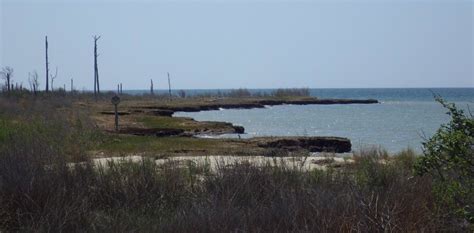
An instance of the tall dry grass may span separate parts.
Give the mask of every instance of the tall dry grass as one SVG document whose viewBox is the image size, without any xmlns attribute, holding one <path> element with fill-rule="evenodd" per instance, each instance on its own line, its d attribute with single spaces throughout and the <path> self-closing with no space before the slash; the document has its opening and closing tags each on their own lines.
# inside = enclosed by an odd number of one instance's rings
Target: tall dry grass
<svg viewBox="0 0 474 233">
<path fill-rule="evenodd" d="M 291 164 L 287 166 L 269 166 L 257 167 L 250 164 L 237 164 L 233 166 L 221 167 L 214 173 L 193 173 L 191 169 L 170 164 L 158 165 L 151 160 L 146 159 L 140 162 L 111 162 L 105 167 L 95 167 L 90 161 L 72 166 L 67 163 L 59 150 L 52 150 L 44 144 L 42 139 L 24 140 L 16 137 L 16 143 L 9 142 L 9 148 L 2 148 L 0 155 L 0 230 L 9 231 L 74 232 L 79 231 L 104 232 L 236 232 L 411 232 L 464 231 L 461 227 L 439 217 L 432 194 L 430 179 L 426 177 L 411 177 L 411 168 L 377 163 L 370 157 L 359 159 L 355 164 L 341 170 L 314 171 L 308 172 L 292 169 Z"/>
</svg>

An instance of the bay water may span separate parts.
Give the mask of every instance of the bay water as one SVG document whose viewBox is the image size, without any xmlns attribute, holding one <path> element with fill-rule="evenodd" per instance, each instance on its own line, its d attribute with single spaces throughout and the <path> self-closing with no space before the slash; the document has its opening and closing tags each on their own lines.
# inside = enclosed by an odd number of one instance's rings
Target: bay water
<svg viewBox="0 0 474 233">
<path fill-rule="evenodd" d="M 177 112 L 174 116 L 182 116 L 191 117 L 199 121 L 224 121 L 243 126 L 246 132 L 242 137 L 270 136 L 337 136 L 350 138 L 354 150 L 370 147 L 380 147 L 390 152 L 395 153 L 407 148 L 411 148 L 418 152 L 422 151 L 422 141 L 432 136 L 442 124 L 449 122 L 450 117 L 446 114 L 447 110 L 434 100 L 433 94 L 437 94 L 443 97 L 447 102 L 453 102 L 469 114 L 469 110 L 474 108 L 474 88 L 377 88 L 373 89 L 310 89 L 311 95 L 320 98 L 337 98 L 366 99 L 370 98 L 379 100 L 380 104 L 323 105 L 292 105 L 270 106 L 263 109 L 232 109 L 196 112 Z M 187 93 L 196 94 L 213 92 L 218 90 L 187 90 Z M 270 89 L 254 89 L 253 92 L 270 92 Z M 236 135 L 221 135 L 217 137 L 236 137 Z"/>
</svg>

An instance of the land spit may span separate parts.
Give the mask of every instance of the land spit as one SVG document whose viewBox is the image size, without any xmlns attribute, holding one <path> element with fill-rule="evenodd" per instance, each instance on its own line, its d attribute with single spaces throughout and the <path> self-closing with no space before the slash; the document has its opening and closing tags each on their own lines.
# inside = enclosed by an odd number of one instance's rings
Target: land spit
<svg viewBox="0 0 474 233">
<path fill-rule="evenodd" d="M 379 102 L 373 99 L 358 100 L 350 99 L 320 99 L 312 97 L 289 97 L 285 98 L 263 97 L 241 98 L 182 98 L 170 100 L 140 100 L 123 98 L 120 109 L 120 129 L 115 131 L 112 123 L 113 114 L 110 104 L 98 105 L 95 117 L 97 125 L 105 131 L 112 134 L 167 138 L 176 138 L 226 134 L 243 134 L 246 130 L 241 126 L 226 122 L 198 121 L 188 117 L 173 117 L 174 112 L 193 112 L 226 109 L 242 109 L 263 108 L 276 105 L 304 105 L 353 104 L 374 104 Z M 201 138 L 199 143 L 209 145 L 196 148 L 189 146 L 177 145 L 185 140 L 174 140 L 173 145 L 177 148 L 170 151 L 166 148 L 166 154 L 178 155 L 187 154 L 192 155 L 197 152 L 208 155 L 213 154 L 227 154 L 231 155 L 240 154 L 248 155 L 257 153 L 270 154 L 275 154 L 274 150 L 279 150 L 278 155 L 282 151 L 298 151 L 343 153 L 352 151 L 350 139 L 338 137 L 257 137 L 248 139 L 211 139 Z M 221 150 L 214 150 L 210 147 L 217 147 Z M 225 148 L 239 149 L 229 151 Z M 116 144 L 110 147 L 120 146 Z M 146 145 L 152 143 L 147 141 Z M 192 141 L 193 145 L 197 142 Z M 129 139 L 125 137 L 121 139 Z"/>
<path fill-rule="evenodd" d="M 250 99 L 247 101 L 236 102 L 219 99 L 210 99 L 204 103 L 187 104 L 174 106 L 166 105 L 151 105 L 135 106 L 131 109 L 153 109 L 154 113 L 158 115 L 171 115 L 175 112 L 194 112 L 227 109 L 242 109 L 265 108 L 266 106 L 285 105 L 321 105 L 344 104 L 374 104 L 379 103 L 378 100 L 372 99 L 363 99 L 359 100 L 355 99 L 322 99 L 306 97 L 308 98 L 289 99 L 285 100 L 281 99 Z"/>
</svg>

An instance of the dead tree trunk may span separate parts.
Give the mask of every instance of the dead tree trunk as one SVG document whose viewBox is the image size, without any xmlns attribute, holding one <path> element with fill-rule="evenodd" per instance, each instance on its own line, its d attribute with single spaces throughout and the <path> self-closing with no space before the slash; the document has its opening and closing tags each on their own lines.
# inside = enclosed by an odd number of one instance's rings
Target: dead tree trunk
<svg viewBox="0 0 474 233">
<path fill-rule="evenodd" d="M 169 72 L 166 74 L 168 75 L 168 79 L 169 91 L 169 97 L 171 101 L 172 96 L 171 91 L 170 76 Z"/>
<path fill-rule="evenodd" d="M 98 66 L 97 57 L 98 57 L 97 50 L 97 42 L 100 38 L 100 36 L 94 36 L 94 93 L 95 95 L 100 94 L 99 76 L 98 70 Z"/>
<path fill-rule="evenodd" d="M 120 94 L 123 94 L 122 83 L 120 83 Z"/>
<path fill-rule="evenodd" d="M 45 40 L 45 45 L 46 61 L 46 88 L 46 92 L 49 92 L 49 69 L 48 52 L 48 39 L 46 35 Z"/>
<path fill-rule="evenodd" d="M 70 81 L 70 85 L 71 93 L 74 91 L 73 80 L 72 78 Z"/>
<path fill-rule="evenodd" d="M 7 91 L 10 92 L 11 90 L 10 84 L 11 74 L 10 73 L 6 73 L 6 77 L 7 87 Z"/>
<path fill-rule="evenodd" d="M 150 87 L 150 94 L 153 95 L 154 95 L 154 90 L 153 81 L 151 78 L 150 82 L 151 80 Z"/>
<path fill-rule="evenodd" d="M 31 75 L 29 72 L 29 77 L 28 79 L 33 92 L 35 96 L 36 96 L 39 84 L 38 79 L 38 74 L 35 70 Z"/>
</svg>

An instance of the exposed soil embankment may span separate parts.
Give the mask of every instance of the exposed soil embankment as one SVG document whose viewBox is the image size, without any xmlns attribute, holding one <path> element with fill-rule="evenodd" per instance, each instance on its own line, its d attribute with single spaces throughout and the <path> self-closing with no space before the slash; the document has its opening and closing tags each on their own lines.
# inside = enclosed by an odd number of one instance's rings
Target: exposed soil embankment
<svg viewBox="0 0 474 233">
<path fill-rule="evenodd" d="M 124 134 L 129 134 L 139 136 L 155 136 L 159 137 L 172 136 L 185 136 L 183 135 L 185 131 L 181 129 L 174 129 L 154 128 L 140 128 L 126 127 L 128 128 L 123 128 L 119 129 L 119 133 Z"/>
<path fill-rule="evenodd" d="M 292 151 L 299 150 L 303 149 L 312 152 L 328 152 L 343 153 L 351 151 L 351 143 L 349 139 L 340 137 L 263 137 L 261 138 L 255 138 L 251 140 L 257 141 L 256 142 L 259 147 L 268 148 L 275 148 L 287 150 Z"/>
<path fill-rule="evenodd" d="M 153 110 L 146 112 L 147 115 L 160 116 L 167 116 L 171 117 L 174 113 L 174 111 L 163 109 L 157 109 Z"/>
<path fill-rule="evenodd" d="M 115 115 L 115 112 L 113 111 L 103 111 L 101 112 L 100 113 L 100 114 L 107 115 Z M 132 113 L 128 112 L 118 111 L 117 114 L 120 116 L 129 115 Z"/>
<path fill-rule="evenodd" d="M 186 117 L 172 117 L 173 112 L 168 110 L 152 110 L 135 109 L 127 112 L 119 112 L 119 129 L 118 133 L 122 134 L 126 134 L 146 136 L 157 136 L 161 137 L 168 136 L 183 136 L 187 137 L 201 135 L 241 134 L 245 132 L 245 128 L 226 122 L 204 121 L 197 121 L 192 118 Z M 99 127 L 109 132 L 115 132 L 114 127 L 114 114 L 107 111 L 101 111 L 99 116 L 95 116 Z"/>
</svg>

